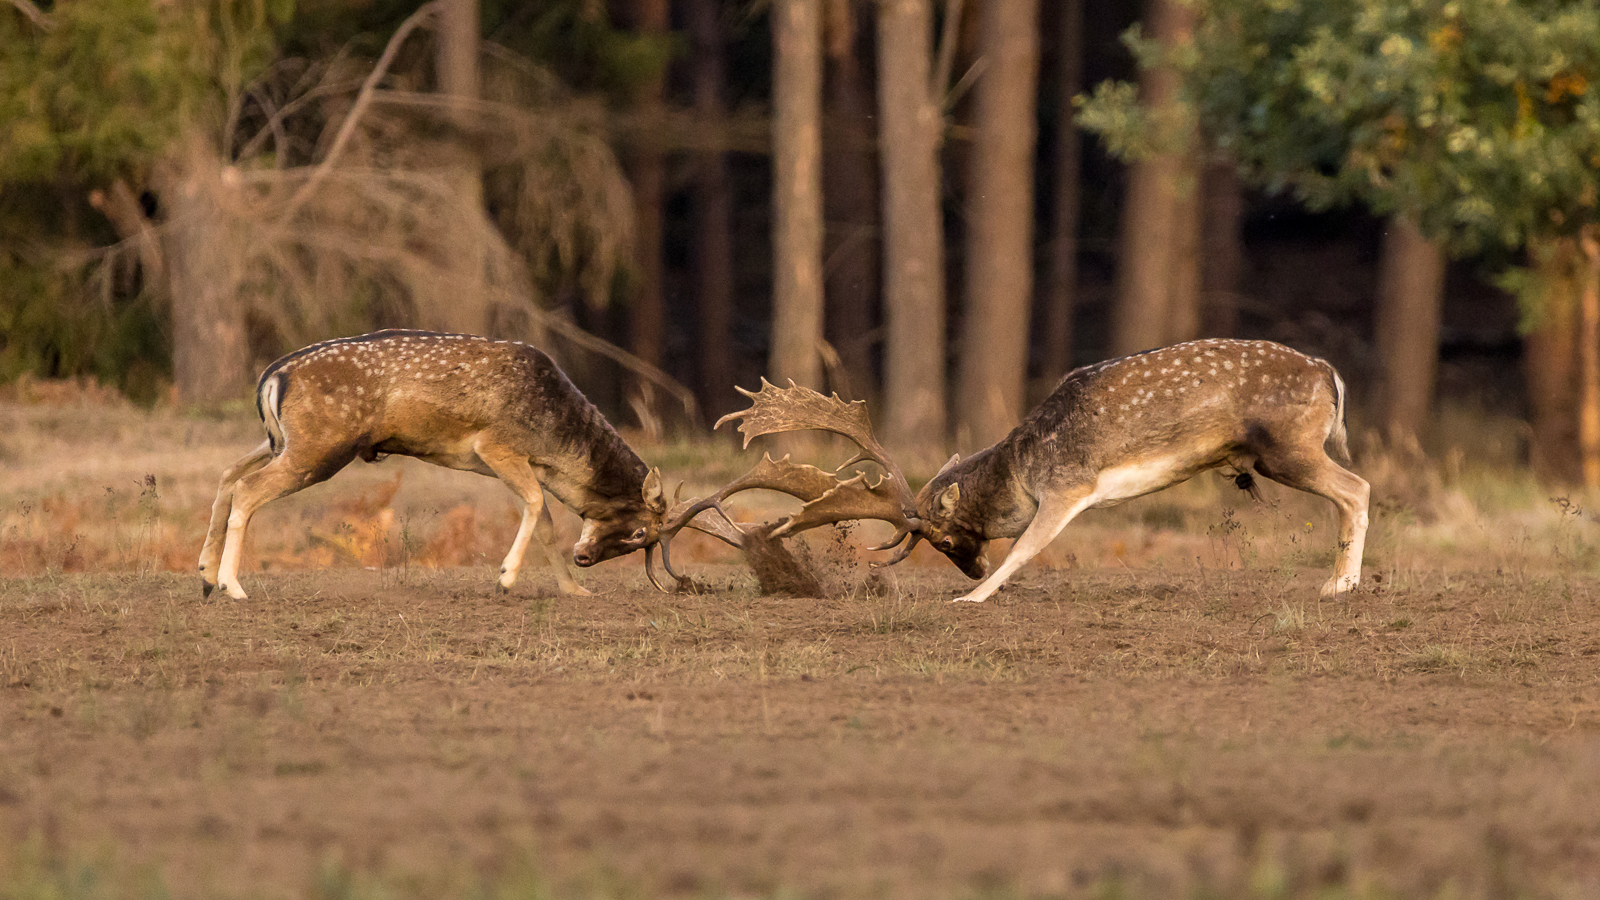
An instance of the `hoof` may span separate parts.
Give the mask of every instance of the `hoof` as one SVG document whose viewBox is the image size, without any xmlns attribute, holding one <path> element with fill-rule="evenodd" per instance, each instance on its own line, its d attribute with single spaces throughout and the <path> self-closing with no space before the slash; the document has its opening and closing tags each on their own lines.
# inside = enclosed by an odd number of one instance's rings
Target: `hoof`
<svg viewBox="0 0 1600 900">
<path fill-rule="evenodd" d="M 1347 576 L 1332 578 L 1323 585 L 1319 594 L 1324 598 L 1334 598 L 1352 591 L 1359 585 L 1359 577 Z"/>
</svg>

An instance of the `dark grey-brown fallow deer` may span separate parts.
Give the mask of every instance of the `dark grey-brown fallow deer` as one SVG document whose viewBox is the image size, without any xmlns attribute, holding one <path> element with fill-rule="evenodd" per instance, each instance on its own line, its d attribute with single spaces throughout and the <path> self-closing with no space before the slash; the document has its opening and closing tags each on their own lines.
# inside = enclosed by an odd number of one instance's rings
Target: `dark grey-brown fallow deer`
<svg viewBox="0 0 1600 900">
<path fill-rule="evenodd" d="M 1369 485 L 1328 456 L 1348 460 L 1344 382 L 1329 363 L 1267 341 L 1201 340 L 1081 367 L 1065 376 L 1053 393 L 1004 439 L 964 460 L 956 456 L 914 496 L 896 465 L 872 437 L 864 406 L 798 387 L 778 388 L 764 382 L 749 409 L 723 418 L 740 421 L 746 444 L 757 435 L 811 429 L 832 431 L 854 440 L 864 451 L 840 469 L 866 459 L 881 465 L 886 474 L 875 482 L 860 474 L 840 480 L 814 468 L 766 458 L 751 473 L 685 511 L 716 507 L 735 491 L 758 487 L 788 492 L 806 501 L 801 510 L 770 531 L 776 536 L 847 519 L 880 518 L 896 526 L 894 538 L 873 550 L 901 549 L 884 566 L 903 560 L 919 540 L 926 539 L 980 585 L 957 600 L 981 602 L 1053 540 L 1078 513 L 1155 492 L 1210 469 L 1231 469 L 1238 485 L 1254 492 L 1251 472 L 1333 502 L 1339 515 L 1338 553 L 1333 575 L 1320 589 L 1324 597 L 1346 592 L 1358 586 L 1368 515 Z M 989 540 L 1017 539 L 1004 561 L 990 574 L 984 552 Z"/>
<path fill-rule="evenodd" d="M 269 364 L 257 384 L 257 409 L 268 435 L 264 443 L 223 472 L 199 566 L 206 596 L 219 584 L 232 598 L 246 599 L 239 578 L 240 556 L 249 520 L 264 504 L 327 479 L 357 458 L 371 462 L 389 454 L 409 456 L 440 466 L 493 476 L 504 482 L 525 504 L 519 528 L 500 570 L 499 589 L 507 591 L 516 581 L 528 543 L 537 535 L 564 593 L 587 594 L 551 544 L 555 533 L 542 491 L 546 488 L 584 521 L 571 561 L 582 567 L 645 548 L 647 573 L 655 584 L 652 553 L 659 543 L 669 572 L 668 538 L 687 523 L 669 519 L 659 471 L 649 468 L 544 353 L 526 344 L 465 335 L 393 330 L 314 344 Z"/>
</svg>

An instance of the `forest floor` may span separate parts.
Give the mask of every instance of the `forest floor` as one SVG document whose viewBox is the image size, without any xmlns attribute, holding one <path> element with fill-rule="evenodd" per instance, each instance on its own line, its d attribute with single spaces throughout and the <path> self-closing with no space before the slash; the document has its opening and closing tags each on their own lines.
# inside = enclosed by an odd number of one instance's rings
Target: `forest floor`
<svg viewBox="0 0 1600 900">
<path fill-rule="evenodd" d="M 723 897 L 892 898 L 1047 897 L 1580 897 L 1600 894 L 1600 529 L 1575 496 L 1548 497 L 1524 480 L 1373 454 L 1355 464 L 1379 488 L 1364 587 L 1335 601 L 1316 596 L 1333 558 L 1328 504 L 1270 486 L 1258 505 L 1211 478 L 1113 510 L 1091 512 L 986 605 L 948 603 L 971 583 L 942 560 L 921 555 L 894 570 L 867 570 L 862 535 L 824 534 L 802 548 L 824 588 L 812 597 L 761 596 L 748 569 L 725 548 L 687 541 L 675 560 L 700 583 L 699 594 L 656 594 L 633 555 L 581 573 L 595 597 L 560 596 L 549 574 L 530 565 L 511 594 L 496 594 L 492 577 L 516 522 L 509 494 L 491 480 L 399 462 L 361 467 L 260 513 L 241 600 L 202 597 L 193 567 L 218 472 L 259 440 L 249 419 L 196 420 L 86 403 L 75 406 L 0 403 L 0 835 L 0 897 Z M 668 447 L 641 450 L 669 473 L 695 472 L 686 496 L 735 473 L 744 456 Z"/>
</svg>

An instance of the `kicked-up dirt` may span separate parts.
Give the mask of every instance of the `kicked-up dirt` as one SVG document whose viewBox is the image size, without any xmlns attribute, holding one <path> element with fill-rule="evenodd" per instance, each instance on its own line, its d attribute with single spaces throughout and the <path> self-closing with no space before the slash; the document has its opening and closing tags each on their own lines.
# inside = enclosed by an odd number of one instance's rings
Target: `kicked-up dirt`
<svg viewBox="0 0 1600 900">
<path fill-rule="evenodd" d="M 319 570 L 248 577 L 249 601 L 201 600 L 197 578 L 163 574 L 37 576 L 0 583 L 0 895 L 94 871 L 104 884 L 158 886 L 175 897 L 492 896 L 544 896 L 922 898 L 993 896 L 1262 897 L 1579 897 L 1600 895 L 1600 584 L 1586 575 L 1405 570 L 1334 602 L 1316 598 L 1322 568 L 1073 570 L 1031 566 L 986 605 L 949 604 L 968 582 L 948 566 L 827 574 L 828 597 L 761 597 L 747 568 L 719 562 L 686 565 L 705 593 L 668 596 L 651 591 L 634 556 L 583 573 L 597 597 L 559 597 L 548 574 L 533 569 L 509 596 L 493 592 L 493 569 Z"/>
</svg>

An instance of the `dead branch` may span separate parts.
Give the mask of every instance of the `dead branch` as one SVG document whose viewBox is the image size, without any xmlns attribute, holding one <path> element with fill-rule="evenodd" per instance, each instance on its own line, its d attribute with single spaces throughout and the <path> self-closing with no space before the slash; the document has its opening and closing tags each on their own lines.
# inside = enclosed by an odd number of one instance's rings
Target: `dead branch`
<svg viewBox="0 0 1600 900">
<path fill-rule="evenodd" d="M 11 4 L 16 8 L 37 27 L 41 30 L 47 32 L 53 30 L 54 22 L 30 0 L 10 0 Z"/>
<path fill-rule="evenodd" d="M 327 175 L 352 136 L 361 117 L 372 100 L 372 96 L 378 84 L 387 72 L 405 39 L 416 29 L 437 13 L 441 0 L 430 0 L 404 21 L 392 36 L 372 71 L 365 80 L 351 109 L 348 113 L 326 155 L 291 200 L 284 216 L 285 221 L 292 220 L 299 208 Z"/>
</svg>

